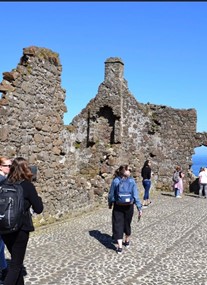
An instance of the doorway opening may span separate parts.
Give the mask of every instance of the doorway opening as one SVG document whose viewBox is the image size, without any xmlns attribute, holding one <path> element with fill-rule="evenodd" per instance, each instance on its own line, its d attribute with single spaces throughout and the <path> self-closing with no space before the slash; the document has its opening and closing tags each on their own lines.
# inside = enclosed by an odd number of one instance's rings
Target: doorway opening
<svg viewBox="0 0 207 285">
<path fill-rule="evenodd" d="M 206 167 L 207 169 L 207 147 L 203 146 L 202 146 L 194 149 L 195 153 L 192 157 L 192 171 L 195 176 L 198 176 L 200 168 L 202 167 Z"/>
</svg>

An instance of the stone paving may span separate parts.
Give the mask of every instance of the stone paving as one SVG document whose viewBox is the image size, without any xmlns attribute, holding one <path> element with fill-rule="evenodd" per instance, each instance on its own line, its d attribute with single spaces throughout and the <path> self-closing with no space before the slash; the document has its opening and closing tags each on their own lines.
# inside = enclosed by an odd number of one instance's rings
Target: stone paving
<svg viewBox="0 0 207 285">
<path fill-rule="evenodd" d="M 207 285 L 207 199 L 198 198 L 192 194 L 187 194 L 181 199 L 174 198 L 171 193 L 154 193 L 153 202 L 147 209 L 143 209 L 143 216 L 138 223 L 136 208 L 132 223 L 131 245 L 129 249 L 124 249 L 121 255 L 117 254 L 114 247 L 111 243 L 111 211 L 106 207 L 47 227 L 38 229 L 31 235 L 24 263 L 27 271 L 25 278 L 25 285 L 91 285 L 95 284 L 106 285 L 120 285 L 124 284 L 131 285 Z"/>
</svg>

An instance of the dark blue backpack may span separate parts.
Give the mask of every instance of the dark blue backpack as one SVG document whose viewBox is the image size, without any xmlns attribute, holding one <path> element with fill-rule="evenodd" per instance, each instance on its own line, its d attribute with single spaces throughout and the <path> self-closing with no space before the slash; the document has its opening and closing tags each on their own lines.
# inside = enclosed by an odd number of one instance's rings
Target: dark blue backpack
<svg viewBox="0 0 207 285">
<path fill-rule="evenodd" d="M 132 204 L 134 199 L 133 200 L 133 195 L 132 191 L 133 187 L 130 185 L 135 182 L 130 178 L 126 178 L 128 179 L 120 179 L 119 183 L 116 188 L 115 199 L 117 204 L 126 204 L 124 205 Z"/>
</svg>

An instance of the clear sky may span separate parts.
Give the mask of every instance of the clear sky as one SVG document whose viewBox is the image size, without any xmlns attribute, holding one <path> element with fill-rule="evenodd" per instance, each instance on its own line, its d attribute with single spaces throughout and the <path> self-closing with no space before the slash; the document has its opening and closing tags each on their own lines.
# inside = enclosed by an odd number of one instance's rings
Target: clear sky
<svg viewBox="0 0 207 285">
<path fill-rule="evenodd" d="M 0 2 L 0 10 L 1 14 L 0 21 L 1 30 L 0 35 L 0 81 L 2 81 L 2 72 L 10 71 L 17 66 L 24 48 L 33 45 L 48 48 L 59 54 L 61 63 L 63 67 L 62 78 L 62 86 L 66 91 L 66 103 L 68 111 L 64 118 L 65 124 L 69 124 L 73 118 L 84 108 L 90 100 L 96 96 L 99 85 L 104 81 L 104 61 L 110 57 L 120 57 L 124 63 L 124 77 L 128 82 L 129 90 L 139 102 L 163 105 L 182 109 L 195 108 L 197 112 L 197 131 L 202 132 L 207 130 L 207 2 L 69 2 Z"/>
</svg>

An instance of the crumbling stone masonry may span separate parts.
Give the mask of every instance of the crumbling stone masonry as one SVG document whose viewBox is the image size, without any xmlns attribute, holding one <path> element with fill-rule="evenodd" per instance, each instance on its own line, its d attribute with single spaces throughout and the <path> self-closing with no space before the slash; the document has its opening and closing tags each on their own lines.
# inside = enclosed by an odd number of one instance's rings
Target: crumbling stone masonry
<svg viewBox="0 0 207 285">
<path fill-rule="evenodd" d="M 193 178 L 191 171 L 192 159 L 194 148 L 202 145 L 207 146 L 207 133 L 196 133 L 196 126 L 197 117 L 195 109 L 174 109 L 163 105 L 145 104 L 139 103 L 129 91 L 127 82 L 124 78 L 124 64 L 120 58 L 108 58 L 105 63 L 105 77 L 98 89 L 98 93 L 79 114 L 75 117 L 70 125 L 63 125 L 63 115 L 67 110 L 65 104 L 65 91 L 61 86 L 61 77 L 62 67 L 59 60 L 59 55 L 51 50 L 32 46 L 23 49 L 23 54 L 17 67 L 10 72 L 4 72 L 0 88 L 2 95 L 0 102 L 0 155 L 12 157 L 17 156 L 22 156 L 29 160 L 30 164 L 37 166 L 38 172 L 36 186 L 42 197 L 45 205 L 45 210 L 38 222 L 42 224 L 52 222 L 75 212 L 91 209 L 95 206 L 105 202 L 114 171 L 122 163 L 130 164 L 133 170 L 133 174 L 137 181 L 139 189 L 142 189 L 141 183 L 140 170 L 145 160 L 151 158 L 154 175 L 153 180 L 153 189 L 166 191 L 172 189 L 172 173 L 175 165 L 180 164 L 186 174 L 185 179 L 185 190 L 188 191 Z"/>
</svg>

